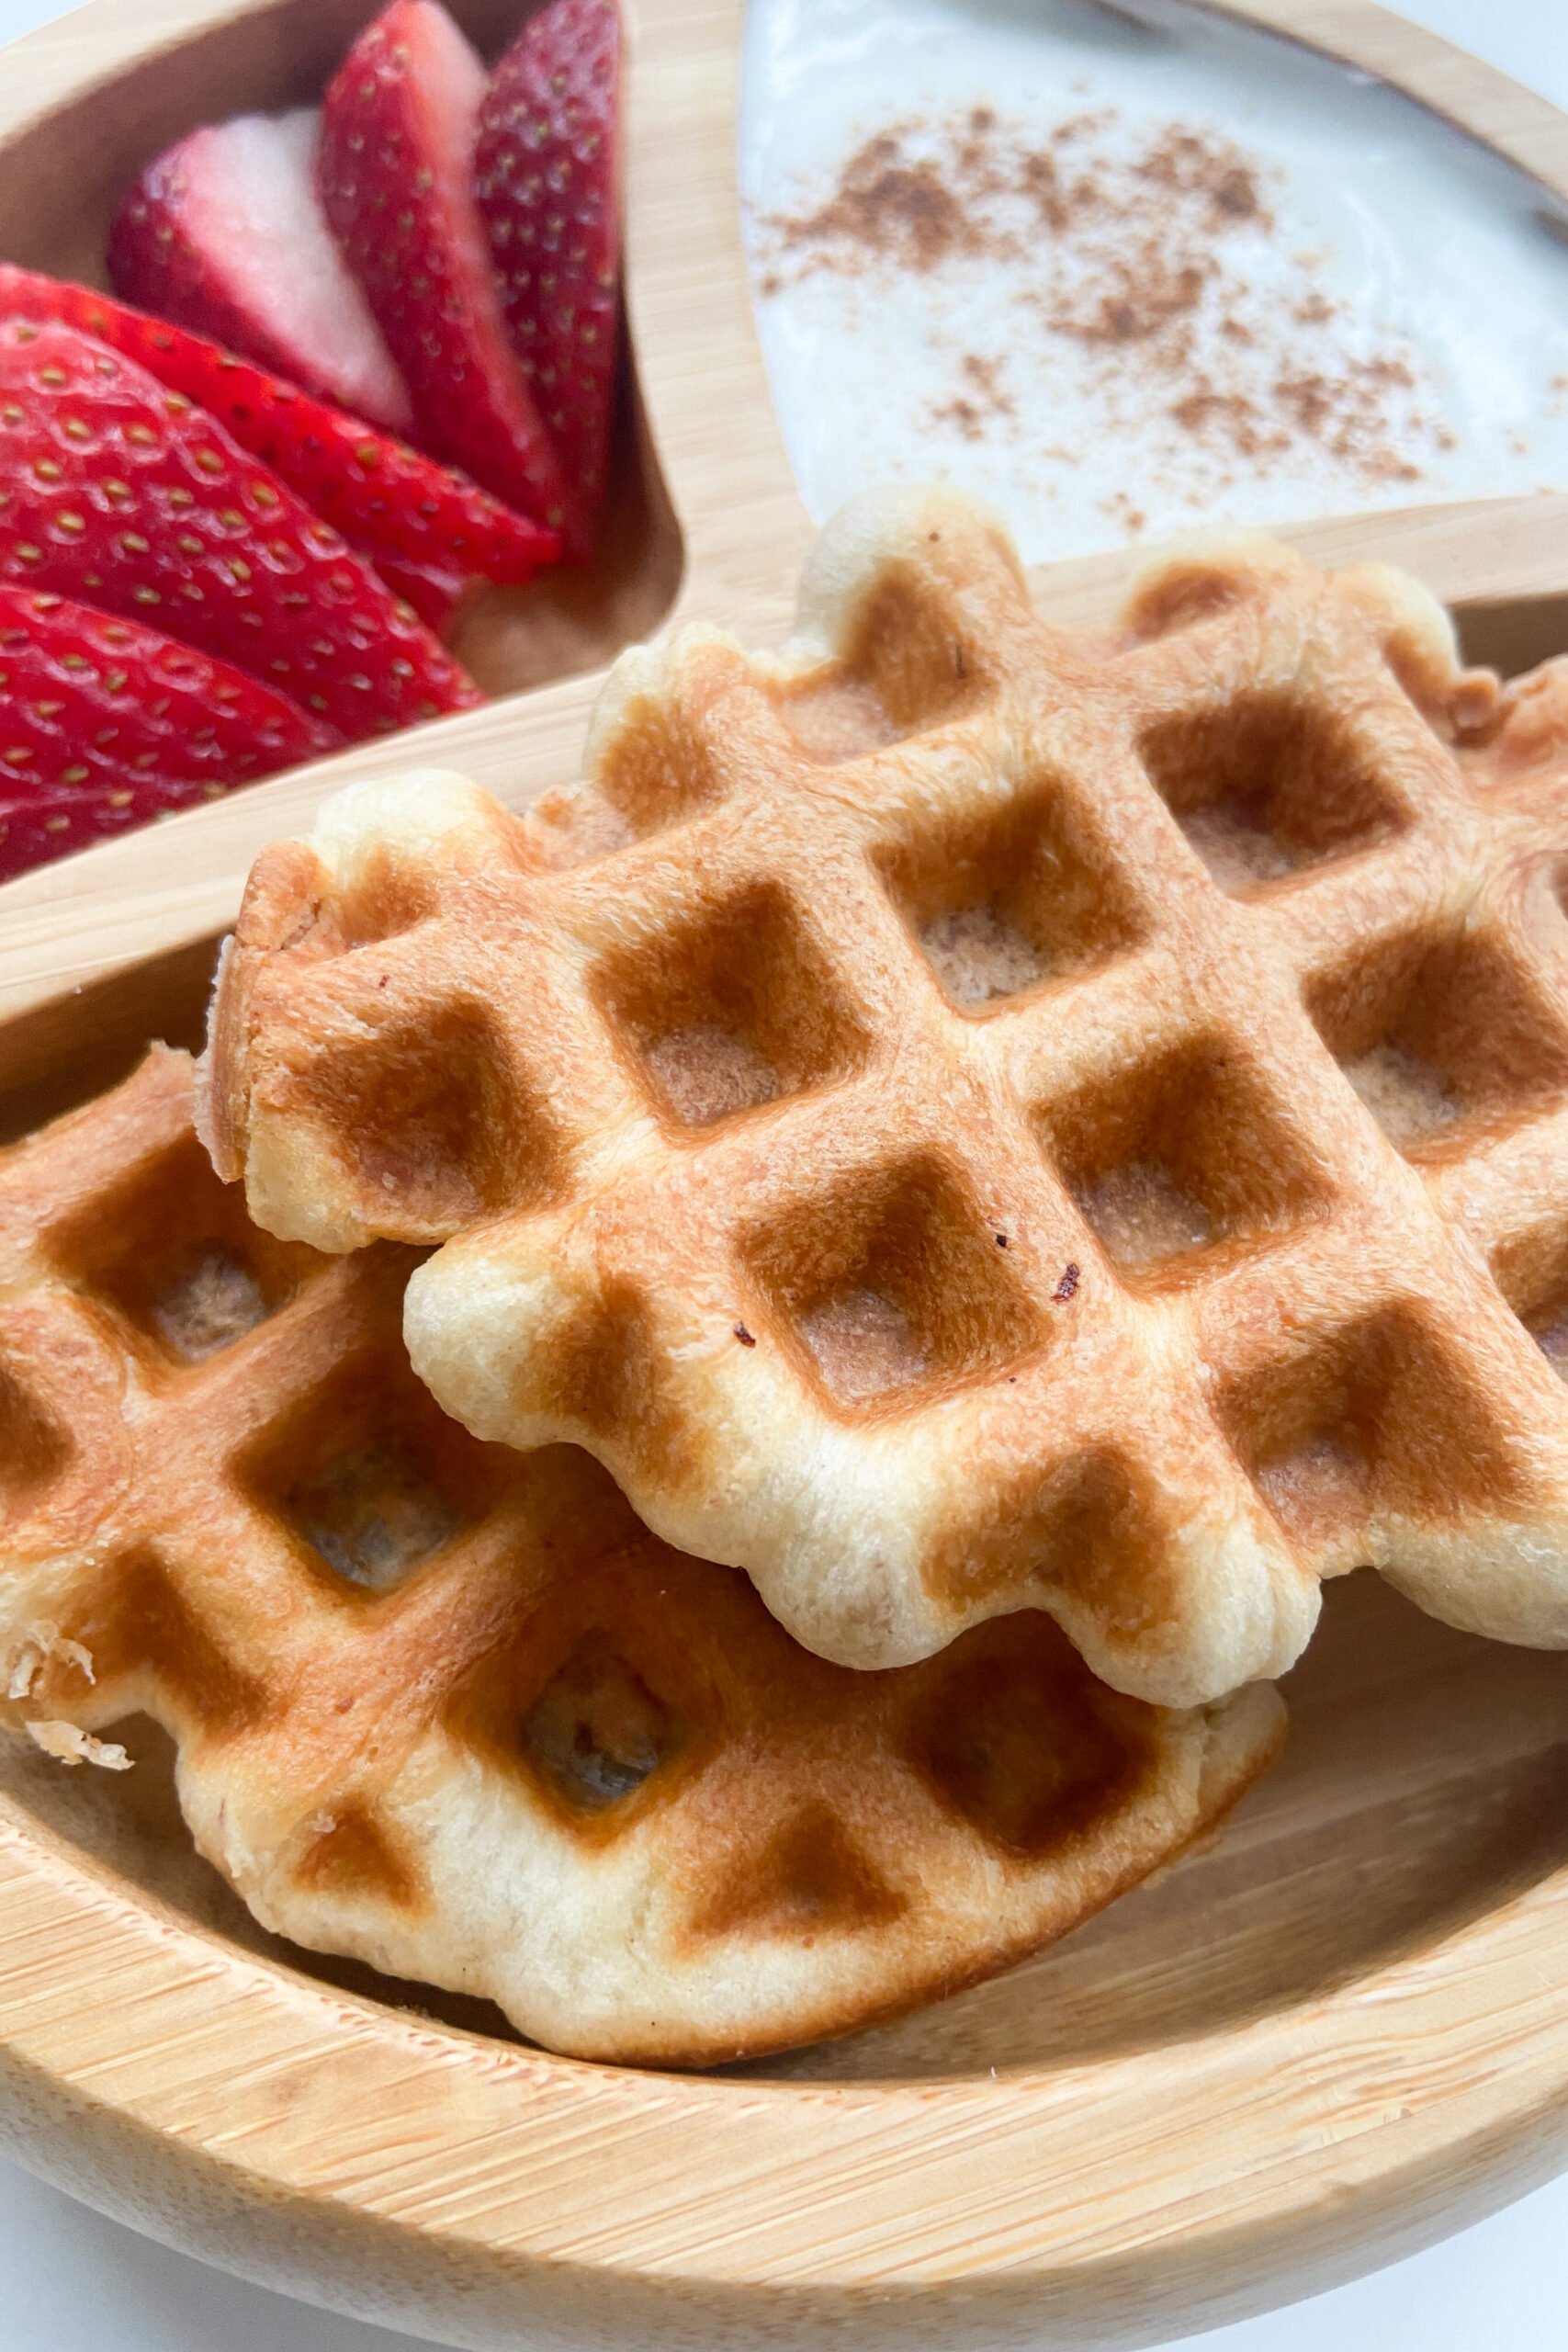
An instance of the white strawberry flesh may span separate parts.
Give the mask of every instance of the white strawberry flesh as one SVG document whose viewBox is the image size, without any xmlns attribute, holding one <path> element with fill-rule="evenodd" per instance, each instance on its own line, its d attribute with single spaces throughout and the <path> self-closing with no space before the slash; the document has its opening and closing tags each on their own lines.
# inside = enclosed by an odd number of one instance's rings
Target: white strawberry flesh
<svg viewBox="0 0 1568 2352">
<path fill-rule="evenodd" d="M 110 277 L 125 299 L 222 342 L 306 388 L 395 430 L 406 431 L 413 417 L 410 395 L 367 304 L 328 227 L 315 187 L 321 110 L 302 108 L 276 118 L 254 113 L 195 131 L 152 164 L 120 208 L 110 239 Z"/>
</svg>

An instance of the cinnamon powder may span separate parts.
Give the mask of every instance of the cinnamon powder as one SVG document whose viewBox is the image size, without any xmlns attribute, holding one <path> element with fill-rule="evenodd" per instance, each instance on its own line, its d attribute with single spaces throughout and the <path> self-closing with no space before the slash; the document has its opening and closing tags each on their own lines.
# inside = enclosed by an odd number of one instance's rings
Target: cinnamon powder
<svg viewBox="0 0 1568 2352">
<path fill-rule="evenodd" d="M 830 198 L 820 207 L 784 224 L 787 247 L 794 255 L 839 253 L 888 261 L 923 275 L 957 254 L 981 255 L 987 249 L 985 232 L 971 210 L 975 190 L 956 194 L 948 187 L 936 162 L 908 160 L 904 152 L 902 130 L 897 129 L 869 138 L 845 164 Z"/>
<path fill-rule="evenodd" d="M 1271 176 L 1262 161 L 1224 135 L 1178 121 L 1133 133 L 1112 107 L 1077 115 L 1046 131 L 979 107 L 945 118 L 904 118 L 874 131 L 847 158 L 826 193 L 757 223 L 765 295 L 821 272 L 877 285 L 900 273 L 932 281 L 931 347 L 944 346 L 940 291 L 983 266 L 1002 266 L 1013 282 L 1005 347 L 952 349 L 952 395 L 934 403 L 929 422 L 974 441 L 1005 438 L 1024 447 L 1052 411 L 1065 368 L 1091 394 L 1108 429 L 1155 430 L 1194 503 L 1293 454 L 1314 453 L 1366 486 L 1419 481 L 1422 458 L 1450 440 L 1434 422 L 1410 351 L 1398 338 L 1370 334 L 1322 285 L 1322 256 L 1288 250 L 1267 197 Z M 1114 503 L 1123 528 L 1144 521 L 1123 493 Z"/>
</svg>

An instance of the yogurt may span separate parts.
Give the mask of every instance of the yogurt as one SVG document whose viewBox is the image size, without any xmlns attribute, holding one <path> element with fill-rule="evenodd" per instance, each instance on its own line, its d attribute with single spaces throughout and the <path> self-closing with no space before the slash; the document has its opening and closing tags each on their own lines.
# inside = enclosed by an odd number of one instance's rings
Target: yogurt
<svg viewBox="0 0 1568 2352">
<path fill-rule="evenodd" d="M 1224 521 L 1254 524 L 1568 485 L 1568 216 L 1536 184 L 1378 82 L 1176 0 L 1128 0 L 1113 9 L 1066 0 L 751 0 L 744 65 L 740 179 L 760 333 L 775 403 L 803 497 L 817 520 L 871 482 L 940 478 L 989 498 L 1008 514 L 1026 560 L 1067 557 Z"/>
</svg>

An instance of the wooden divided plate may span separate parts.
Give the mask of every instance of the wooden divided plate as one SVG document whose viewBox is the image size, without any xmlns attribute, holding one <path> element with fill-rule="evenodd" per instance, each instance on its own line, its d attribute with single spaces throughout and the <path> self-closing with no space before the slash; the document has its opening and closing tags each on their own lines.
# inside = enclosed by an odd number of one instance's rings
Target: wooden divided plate
<svg viewBox="0 0 1568 2352">
<path fill-rule="evenodd" d="M 1415 2247 L 1534 2184 L 1568 2158 L 1568 1661 L 1469 1640 L 1361 1576 L 1330 1590 L 1322 1632 L 1291 1680 L 1292 1743 L 1220 1842 L 1031 1966 L 908 2020 L 786 2059 L 697 2079 L 562 2062 L 508 2038 L 493 2013 L 305 1956 L 265 1937 L 188 1849 L 173 1809 L 167 1754 L 150 1737 L 126 1783 L 7 1752 L 0 1767 L 0 2139 L 26 2163 L 120 2219 L 288 2291 L 467 2346 L 993 2346 L 1145 2344 L 1312 2291 Z M 810 526 L 792 480 L 756 344 L 736 188 L 740 0 L 633 0 L 629 28 L 628 379 L 614 530 L 593 573 L 492 605 L 469 651 L 498 700 L 421 731 L 416 756 L 459 765 L 514 803 L 572 774 L 602 667 L 619 645 L 685 616 L 716 618 L 760 643 L 782 634 Z M 405 741 L 355 750 L 0 889 L 0 1104 L 10 1134 L 117 1077 L 151 1035 L 197 1036 L 212 953 L 259 846 L 304 824 L 324 790 L 407 760 Z M 197 120 L 310 98 L 370 8 L 368 0 L 97 0 L 7 52 L 0 83 L 0 254 L 64 274 L 96 275 L 112 200 L 152 153 Z M 1458 607 L 1472 647 L 1507 663 L 1568 643 L 1568 499 L 1548 494 L 1323 522 L 1286 535 L 1331 561 L 1375 552 L 1406 564 Z M 1221 12 L 1390 80 L 1568 200 L 1568 122 L 1540 100 L 1362 0 L 1234 0 Z M 1100 556 L 1034 575 L 1043 608 L 1087 619 L 1107 609 L 1128 560 Z M 523 0 L 455 0 L 455 13 L 491 48 L 513 29 Z"/>
</svg>

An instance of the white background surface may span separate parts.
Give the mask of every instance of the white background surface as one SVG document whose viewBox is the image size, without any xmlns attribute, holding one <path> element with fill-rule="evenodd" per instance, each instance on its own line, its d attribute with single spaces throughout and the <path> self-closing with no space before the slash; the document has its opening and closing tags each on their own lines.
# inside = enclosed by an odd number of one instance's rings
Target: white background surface
<svg viewBox="0 0 1568 2352">
<path fill-rule="evenodd" d="M 412 2339 L 307 2308 L 220 2274 L 121 2230 L 0 2160 L 0 2352 L 411 2352 Z M 1568 2345 L 1568 2177 L 1426 2254 L 1310 2302 L 1187 2341 L 1190 2352 L 1564 2352 Z M 1568 0 L 1412 0 L 1404 13 L 1477 52 L 1568 108 Z M 0 0 L 0 38 L 10 39 L 62 12 L 44 0 Z"/>
</svg>

